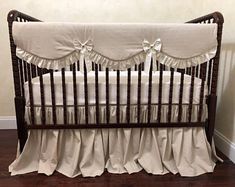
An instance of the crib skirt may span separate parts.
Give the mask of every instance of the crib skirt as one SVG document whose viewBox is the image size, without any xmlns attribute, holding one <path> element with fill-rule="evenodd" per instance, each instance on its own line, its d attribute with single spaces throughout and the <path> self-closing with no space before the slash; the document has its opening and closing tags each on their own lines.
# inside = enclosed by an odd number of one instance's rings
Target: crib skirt
<svg viewBox="0 0 235 187">
<path fill-rule="evenodd" d="M 11 175 L 23 174 L 35 171 L 49 175 L 53 174 L 55 170 L 69 177 L 75 177 L 79 175 L 86 177 L 100 176 L 106 170 L 111 173 L 133 173 L 138 172 L 144 169 L 148 173 L 162 175 L 170 172 L 174 174 L 178 173 L 182 176 L 197 176 L 204 173 L 213 172 L 217 158 L 214 150 L 214 146 L 211 147 L 207 140 L 204 127 L 180 127 L 178 128 L 131 128 L 109 129 L 55 130 L 30 130 L 26 144 L 23 151 L 9 167 Z M 182 118 L 183 122 L 187 117 L 187 106 L 183 106 Z M 198 106 L 194 104 L 193 108 L 192 119 L 196 119 Z M 172 121 L 177 120 L 177 108 L 172 107 L 173 111 Z M 142 110 L 141 117 L 145 119 L 147 110 Z M 91 116 L 95 116 L 95 110 L 90 110 Z M 125 121 L 125 116 L 121 114 L 121 122 Z M 207 110 L 205 107 L 203 116 L 206 118 Z M 165 107 L 163 117 L 168 115 Z M 125 107 L 120 112 L 125 114 Z M 36 109 L 40 118 L 40 110 Z M 92 122 L 96 118 L 89 118 Z M 103 116 L 100 121 L 105 120 Z M 131 116 L 135 117 L 134 112 Z M 153 114 L 152 120 L 155 119 Z"/>
</svg>

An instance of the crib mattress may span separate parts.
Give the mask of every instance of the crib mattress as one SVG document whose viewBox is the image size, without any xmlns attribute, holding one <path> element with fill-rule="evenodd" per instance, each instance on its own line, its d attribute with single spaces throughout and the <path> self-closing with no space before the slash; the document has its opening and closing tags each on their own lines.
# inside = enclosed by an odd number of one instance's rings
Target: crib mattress
<svg viewBox="0 0 235 187">
<path fill-rule="evenodd" d="M 63 98 L 61 72 L 54 72 L 55 100 L 57 106 L 63 105 Z M 67 105 L 74 105 L 73 84 L 73 79 L 72 72 L 66 70 L 65 74 L 66 86 L 66 99 Z M 77 99 L 78 105 L 85 105 L 84 88 L 84 75 L 80 72 L 76 72 L 77 88 Z M 116 104 L 116 91 L 117 87 L 116 80 L 116 71 L 109 71 L 109 100 L 110 104 Z M 127 104 L 127 71 L 120 71 L 120 104 Z M 162 96 L 162 103 L 165 104 L 169 103 L 170 71 L 163 71 Z M 95 71 L 88 72 L 88 104 L 95 104 Z M 138 75 L 138 71 L 131 71 L 131 95 L 130 100 L 131 104 L 137 104 Z M 105 75 L 105 71 L 99 71 L 99 104 L 106 104 L 106 92 Z M 141 104 L 148 104 L 148 94 L 149 76 L 142 71 L 141 90 Z M 43 77 L 44 88 L 45 104 L 47 106 L 52 106 L 51 97 L 50 74 L 44 74 Z M 153 73 L 152 84 L 152 103 L 158 104 L 159 86 L 159 71 Z M 172 103 L 175 104 L 179 103 L 179 98 L 180 82 L 181 74 L 177 72 L 174 73 L 173 92 Z M 34 105 L 41 105 L 40 86 L 39 77 L 37 77 L 32 79 L 33 97 L 34 101 Z M 184 104 L 189 104 L 191 81 L 191 76 L 187 75 L 184 75 L 183 95 L 182 102 Z M 201 79 L 195 77 L 194 84 L 193 104 L 199 104 L 200 99 L 201 83 Z M 26 106 L 29 106 L 29 101 L 28 82 L 26 82 L 25 86 Z M 204 90 L 204 95 L 207 95 L 207 86 Z"/>
</svg>

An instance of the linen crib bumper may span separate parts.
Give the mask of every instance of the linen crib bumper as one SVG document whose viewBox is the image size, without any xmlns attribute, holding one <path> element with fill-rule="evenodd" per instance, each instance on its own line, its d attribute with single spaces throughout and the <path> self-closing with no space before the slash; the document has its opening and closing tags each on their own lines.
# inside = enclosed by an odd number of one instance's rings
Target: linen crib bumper
<svg viewBox="0 0 235 187">
<path fill-rule="evenodd" d="M 214 150 L 214 145 L 208 143 L 204 127 L 150 128 L 151 124 L 163 122 L 178 122 L 181 114 L 180 122 L 186 121 L 190 123 L 199 120 L 205 124 L 208 117 L 206 98 L 209 91 L 205 77 L 206 71 L 196 78 L 195 67 L 201 65 L 203 71 L 203 63 L 211 60 L 217 53 L 217 24 L 103 24 L 51 23 L 27 22 L 23 23 L 13 22 L 13 37 L 16 48 L 16 56 L 26 62 L 37 66 L 37 68 L 48 69 L 49 74 L 45 74 L 27 81 L 23 84 L 26 103 L 25 120 L 33 126 L 43 126 L 39 123 L 42 118 L 41 101 L 38 95 L 43 84 L 45 108 L 43 112 L 47 114 L 47 124 L 55 124 L 52 116 L 57 116 L 58 124 L 65 122 L 75 125 L 87 123 L 106 126 L 106 118 L 111 123 L 131 123 L 137 124 L 141 121 L 147 125 L 140 128 L 125 128 L 99 129 L 30 130 L 23 151 L 9 167 L 11 175 L 26 173 L 36 171 L 50 175 L 56 170 L 71 178 L 81 174 L 85 176 L 94 176 L 101 175 L 105 169 L 112 173 L 134 173 L 143 169 L 151 174 L 179 173 L 183 176 L 194 176 L 213 171 L 217 157 Z M 193 69 L 190 75 L 183 74 L 188 67 Z M 77 87 L 76 98 L 69 94 Z M 76 120 L 74 113 L 79 114 L 78 124 L 73 124 Z M 163 72 L 162 66 L 171 68 L 169 72 Z M 73 72 L 64 71 L 71 64 Z M 104 86 L 109 76 L 109 90 Z M 98 64 L 106 71 L 98 71 Z M 110 114 L 106 114 L 107 100 Z M 51 94 L 55 94 L 55 101 L 51 100 Z M 77 107 L 70 108 L 75 102 Z M 95 73 L 91 70 L 95 64 Z M 53 80 L 53 89 L 51 85 L 51 76 Z M 55 109 L 50 106 L 54 102 Z M 31 116 L 36 114 L 36 120 Z M 78 73 L 74 68 L 79 69 Z M 180 74 L 174 70 L 179 70 Z"/>
<path fill-rule="evenodd" d="M 54 72 L 54 87 L 56 94 L 55 100 L 56 102 L 57 124 L 63 124 L 63 97 L 62 78 L 60 72 Z M 77 86 L 77 90 L 78 120 L 80 125 L 85 123 L 85 115 L 84 78 L 83 73 L 79 72 L 76 74 Z M 163 71 L 162 90 L 162 94 L 163 96 L 161 100 L 162 105 L 161 112 L 161 122 L 167 122 L 169 107 L 170 71 Z M 74 114 L 73 79 L 72 72 L 65 72 L 66 82 L 65 84 L 67 96 L 67 118 L 68 124 L 74 124 Z M 95 72 L 92 71 L 88 73 L 87 81 L 89 93 L 88 95 L 89 113 L 89 123 L 95 123 L 96 110 L 95 93 Z M 115 123 L 117 111 L 116 106 L 116 92 L 117 88 L 116 79 L 117 79 L 116 72 L 112 71 L 109 74 L 109 86 L 110 90 L 109 92 L 110 116 L 110 123 Z M 138 97 L 137 93 L 138 85 L 138 72 L 133 70 L 131 77 L 131 83 L 130 87 L 131 93 L 131 97 L 130 101 L 131 107 L 130 121 L 133 123 L 137 123 L 137 103 Z M 120 91 L 120 110 L 121 122 L 125 123 L 127 106 L 127 71 L 122 71 L 120 74 L 120 83 L 119 87 Z M 177 122 L 179 110 L 179 94 L 180 90 L 181 74 L 175 71 L 173 86 L 174 92 L 172 96 L 172 111 L 171 122 Z M 44 85 L 44 94 L 46 113 L 46 124 L 53 124 L 52 105 L 50 87 L 50 75 L 48 74 L 43 75 Z M 147 123 L 148 109 L 147 111 L 148 99 L 148 74 L 143 72 L 141 86 L 141 114 L 140 121 Z M 182 122 L 187 122 L 190 99 L 191 76 L 185 74 L 183 84 L 182 111 Z M 151 108 L 151 122 L 157 121 L 158 108 L 159 72 L 153 72 Z M 41 124 L 42 115 L 40 91 L 40 81 L 38 77 L 32 79 L 32 87 L 34 98 L 35 112 L 36 110 L 35 124 Z M 105 72 L 104 70 L 99 73 L 99 93 L 100 115 L 101 123 L 105 124 L 106 114 Z M 192 122 L 196 122 L 198 118 L 199 105 L 200 103 L 201 79 L 195 77 L 194 86 L 192 110 Z M 25 117 L 27 124 L 30 124 L 31 119 L 30 106 L 30 100 L 28 86 L 28 81 L 25 84 L 26 110 Z M 202 115 L 201 121 L 205 121 L 208 115 L 207 106 L 204 99 Z M 204 91 L 204 98 L 208 93 L 207 86 Z"/>
</svg>

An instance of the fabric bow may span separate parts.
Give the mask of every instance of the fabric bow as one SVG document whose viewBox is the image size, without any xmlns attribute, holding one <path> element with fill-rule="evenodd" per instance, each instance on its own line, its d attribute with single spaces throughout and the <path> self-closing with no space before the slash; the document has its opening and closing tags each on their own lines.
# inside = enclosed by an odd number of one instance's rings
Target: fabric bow
<svg viewBox="0 0 235 187">
<path fill-rule="evenodd" d="M 150 41 L 144 40 L 142 44 L 143 48 L 144 52 L 145 50 L 146 55 L 144 69 L 145 72 L 148 73 L 150 69 L 151 61 L 152 58 L 154 63 L 152 64 L 153 70 L 154 70 L 158 69 L 156 67 L 156 58 L 157 52 L 158 54 L 161 50 L 162 42 L 161 44 L 161 39 L 159 38 L 152 44 L 151 44 L 148 42 Z"/>
<path fill-rule="evenodd" d="M 87 40 L 86 42 L 82 43 L 80 41 L 76 40 L 74 40 L 74 46 L 76 50 L 80 52 L 80 57 L 79 61 L 80 69 L 81 72 L 84 72 L 84 61 L 85 59 L 85 63 L 87 71 L 88 73 L 92 68 L 92 63 L 89 57 L 90 53 L 91 52 L 93 48 L 93 44 L 91 40 Z"/>
</svg>

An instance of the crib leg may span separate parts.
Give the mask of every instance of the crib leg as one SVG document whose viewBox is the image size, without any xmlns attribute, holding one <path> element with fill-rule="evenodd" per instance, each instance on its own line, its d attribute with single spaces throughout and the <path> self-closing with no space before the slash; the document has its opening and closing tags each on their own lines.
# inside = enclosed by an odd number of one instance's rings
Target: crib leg
<svg viewBox="0 0 235 187">
<path fill-rule="evenodd" d="M 207 134 L 207 138 L 210 144 L 212 143 L 212 139 L 214 131 L 215 123 L 216 106 L 217 100 L 217 96 L 215 95 L 210 95 L 208 98 L 208 123 Z"/>
<path fill-rule="evenodd" d="M 25 99 L 22 97 L 15 97 L 15 106 L 16 116 L 17 128 L 18 138 L 20 145 L 20 151 L 21 153 L 23 149 L 26 141 L 27 139 L 28 134 L 24 118 L 25 110 Z"/>
</svg>

